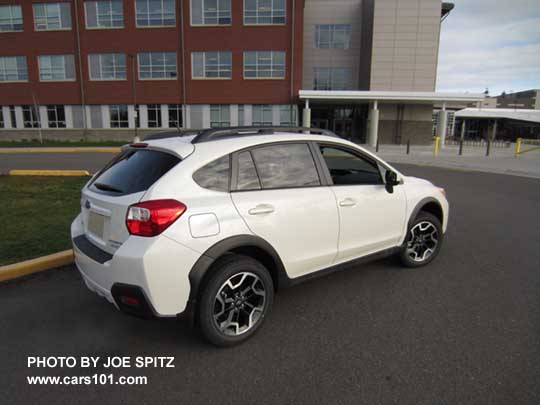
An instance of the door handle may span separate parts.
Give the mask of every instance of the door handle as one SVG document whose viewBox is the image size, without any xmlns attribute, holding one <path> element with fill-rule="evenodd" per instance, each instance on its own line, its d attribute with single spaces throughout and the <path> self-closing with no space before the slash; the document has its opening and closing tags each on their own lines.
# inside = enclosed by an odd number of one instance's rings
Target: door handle
<svg viewBox="0 0 540 405">
<path fill-rule="evenodd" d="M 350 198 L 346 198 L 340 201 L 339 202 L 339 206 L 344 207 L 351 207 L 356 205 L 356 201 L 354 199 Z"/>
<path fill-rule="evenodd" d="M 274 212 L 274 208 L 272 205 L 268 204 L 260 204 L 255 207 L 249 210 L 248 213 L 251 215 L 257 215 L 268 214 Z"/>
</svg>

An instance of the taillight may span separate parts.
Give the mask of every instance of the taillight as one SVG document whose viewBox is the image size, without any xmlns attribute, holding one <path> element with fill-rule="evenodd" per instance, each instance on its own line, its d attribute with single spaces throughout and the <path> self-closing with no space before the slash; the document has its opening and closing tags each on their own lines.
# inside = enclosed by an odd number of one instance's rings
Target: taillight
<svg viewBox="0 0 540 405">
<path fill-rule="evenodd" d="M 145 148 L 149 145 L 146 143 L 138 142 L 140 143 L 133 143 L 129 145 L 132 148 Z"/>
<path fill-rule="evenodd" d="M 139 236 L 150 237 L 155 236 L 161 233 L 173 223 L 186 211 L 187 207 L 182 203 L 178 201 L 170 199 L 147 201 L 135 204 L 129 207 L 126 218 L 126 224 L 130 234 Z"/>
</svg>

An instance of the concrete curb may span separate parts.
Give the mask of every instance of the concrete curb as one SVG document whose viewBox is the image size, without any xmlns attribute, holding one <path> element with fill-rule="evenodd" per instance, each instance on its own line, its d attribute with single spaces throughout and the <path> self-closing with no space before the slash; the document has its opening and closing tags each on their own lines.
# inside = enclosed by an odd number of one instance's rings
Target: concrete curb
<svg viewBox="0 0 540 405">
<path fill-rule="evenodd" d="M 0 148 L 0 154 L 9 154 L 32 153 L 116 153 L 120 152 L 121 148 L 117 148 L 113 147 L 109 148 L 93 148 L 89 147 L 87 148 L 19 148 L 15 149 L 4 148 Z"/>
<path fill-rule="evenodd" d="M 41 257 L 25 261 L 4 266 L 0 266 L 0 282 L 4 281 L 11 280 L 31 274 L 39 272 L 70 264 L 73 262 L 73 250 L 68 250 Z"/>
<path fill-rule="evenodd" d="M 90 176 L 89 172 L 85 170 L 9 170 L 8 173 L 9 176 Z"/>
</svg>

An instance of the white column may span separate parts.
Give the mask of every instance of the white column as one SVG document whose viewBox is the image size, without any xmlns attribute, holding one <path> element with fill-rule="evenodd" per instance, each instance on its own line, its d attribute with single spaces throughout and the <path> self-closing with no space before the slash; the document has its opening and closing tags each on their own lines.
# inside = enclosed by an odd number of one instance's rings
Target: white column
<svg viewBox="0 0 540 405">
<path fill-rule="evenodd" d="M 70 105 L 65 105 L 64 107 L 65 111 L 66 127 L 67 128 L 73 128 L 73 119 L 72 106 Z"/>
<path fill-rule="evenodd" d="M 464 139 L 466 128 L 466 120 L 464 119 L 462 120 L 461 131 L 461 140 L 465 140 Z"/>
<path fill-rule="evenodd" d="M 10 110 L 9 106 L 3 106 L 2 109 L 3 116 L 4 122 L 4 128 L 13 128 L 12 122 L 11 121 L 11 117 Z"/>
<path fill-rule="evenodd" d="M 250 105 L 246 104 L 245 106 L 244 104 L 244 114 L 245 126 L 251 126 L 253 121 L 252 116 L 252 105 Z"/>
<path fill-rule="evenodd" d="M 203 128 L 210 128 L 211 124 L 211 109 L 210 105 L 203 105 L 201 106 L 202 110 L 202 122 Z"/>
<path fill-rule="evenodd" d="M 45 106 L 39 106 L 39 111 L 41 126 L 43 129 L 49 128 L 48 124 L 48 120 L 47 107 Z"/>
<path fill-rule="evenodd" d="M 436 136 L 440 137 L 440 147 L 444 147 L 447 131 L 447 122 L 448 114 L 446 110 L 446 103 L 443 103 L 442 108 L 442 110 L 438 112 L 437 127 L 437 131 Z"/>
<path fill-rule="evenodd" d="M 169 113 L 168 104 L 161 104 L 161 111 L 162 127 L 165 128 L 169 128 Z"/>
<path fill-rule="evenodd" d="M 87 105 L 86 104 L 85 109 L 83 112 L 85 114 L 86 120 L 86 125 L 88 129 L 92 128 L 91 111 L 91 106 Z"/>
<path fill-rule="evenodd" d="M 110 121 L 109 105 L 102 105 L 101 107 L 102 123 L 102 127 L 106 129 L 111 128 Z"/>
<path fill-rule="evenodd" d="M 186 128 L 191 128 L 190 106 L 186 104 L 186 105 L 183 106 L 183 117 L 184 115 L 183 123 L 183 127 Z"/>
<path fill-rule="evenodd" d="M 15 106 L 15 114 L 16 122 L 14 123 L 12 123 L 14 128 L 24 128 L 24 122 L 23 111 L 21 106 Z"/>
<path fill-rule="evenodd" d="M 230 126 L 232 127 L 239 126 L 238 113 L 238 105 L 236 104 L 232 105 L 230 105 Z"/>
<path fill-rule="evenodd" d="M 303 127 L 308 128 L 312 127 L 311 126 L 311 110 L 309 104 L 309 99 L 306 99 L 305 103 L 305 107 L 303 111 Z"/>
<path fill-rule="evenodd" d="M 135 127 L 135 109 L 134 105 L 128 105 L 128 126 L 130 129 L 134 129 Z"/>
<path fill-rule="evenodd" d="M 372 107 L 369 111 L 368 118 L 368 145 L 372 147 L 376 147 L 378 136 L 379 117 L 378 102 L 379 101 L 375 100 L 372 105 Z"/>
<path fill-rule="evenodd" d="M 145 129 L 148 128 L 148 114 L 147 105 L 141 104 L 139 106 L 139 119 L 140 127 Z"/>
<path fill-rule="evenodd" d="M 272 124 L 275 126 L 279 126 L 280 124 L 280 105 L 273 105 L 272 108 Z"/>
</svg>

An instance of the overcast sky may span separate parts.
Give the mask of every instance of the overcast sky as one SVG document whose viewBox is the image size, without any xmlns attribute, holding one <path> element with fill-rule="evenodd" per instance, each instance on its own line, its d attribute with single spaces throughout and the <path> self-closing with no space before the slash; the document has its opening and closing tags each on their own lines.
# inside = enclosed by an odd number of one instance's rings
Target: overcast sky
<svg viewBox="0 0 540 405">
<path fill-rule="evenodd" d="M 487 86 L 491 95 L 497 95 L 506 90 L 506 92 L 540 88 L 540 0 L 453 0 L 455 8 L 442 24 L 437 85 L 437 91 L 458 91 L 483 92 Z"/>
</svg>

